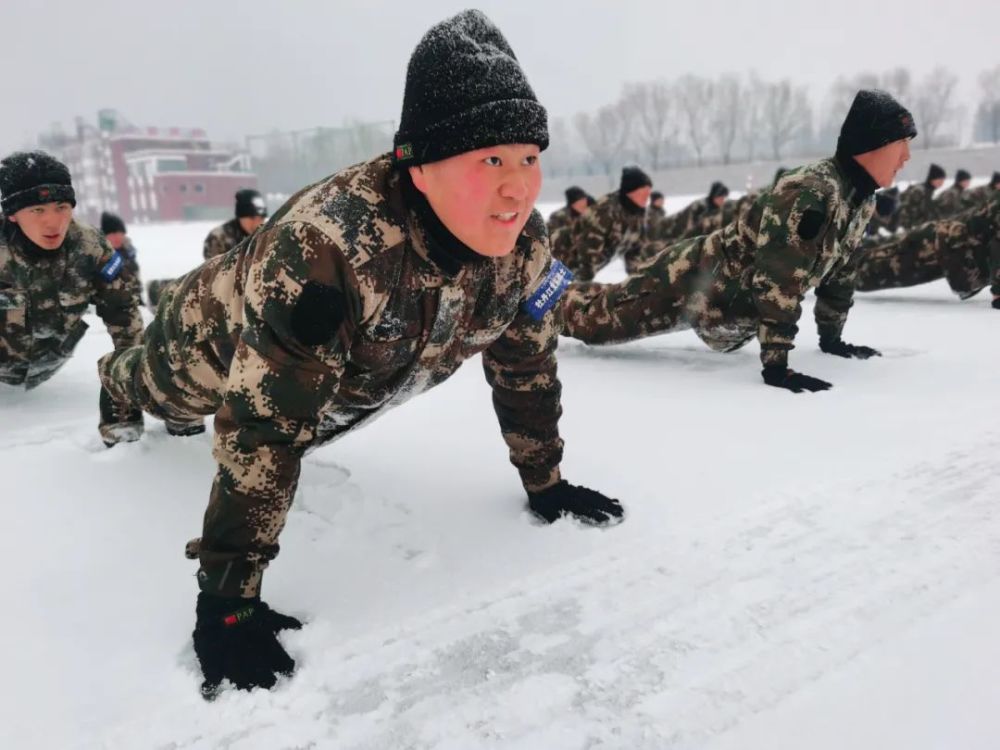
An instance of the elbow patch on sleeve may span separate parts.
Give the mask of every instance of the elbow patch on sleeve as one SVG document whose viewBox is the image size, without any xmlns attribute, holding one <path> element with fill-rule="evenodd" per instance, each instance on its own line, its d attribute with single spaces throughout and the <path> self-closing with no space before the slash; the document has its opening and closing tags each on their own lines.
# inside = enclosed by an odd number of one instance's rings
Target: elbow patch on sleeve
<svg viewBox="0 0 1000 750">
<path fill-rule="evenodd" d="M 340 289 L 309 280 L 304 286 L 292 310 L 290 323 L 293 336 L 301 343 L 310 347 L 326 344 L 332 340 L 345 320 L 345 297 Z"/>
<path fill-rule="evenodd" d="M 826 220 L 826 214 L 818 209 L 809 209 L 804 211 L 798 224 L 797 233 L 801 240 L 810 241 L 817 237 Z"/>
</svg>

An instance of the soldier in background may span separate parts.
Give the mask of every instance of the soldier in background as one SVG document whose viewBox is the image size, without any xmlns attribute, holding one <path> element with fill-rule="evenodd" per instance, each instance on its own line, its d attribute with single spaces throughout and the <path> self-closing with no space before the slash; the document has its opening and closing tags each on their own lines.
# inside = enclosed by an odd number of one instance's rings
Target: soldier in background
<svg viewBox="0 0 1000 750">
<path fill-rule="evenodd" d="M 971 202 L 975 205 L 982 205 L 988 202 L 991 198 L 995 197 L 1000 189 L 1000 170 L 993 173 L 989 182 L 976 188 L 971 188 L 968 192 L 968 196 Z"/>
<path fill-rule="evenodd" d="M 933 199 L 935 191 L 943 185 L 946 178 L 946 171 L 936 164 L 930 164 L 927 177 L 923 183 L 913 183 L 901 194 L 898 226 L 907 229 L 938 218 L 938 208 Z"/>
<path fill-rule="evenodd" d="M 52 156 L 38 151 L 13 153 L 0 162 L 0 376 L 0 383 L 31 389 L 50 379 L 70 358 L 89 325 L 82 318 L 92 303 L 106 326 L 118 352 L 141 343 L 143 326 L 135 294 L 122 258 L 95 229 L 74 221 L 75 193 L 67 167 Z M 142 412 L 126 398 L 113 400 L 102 387 L 99 400 L 99 431 L 106 445 L 138 439 L 143 430 Z"/>
<path fill-rule="evenodd" d="M 627 270 L 631 273 L 643 258 L 644 246 L 647 242 L 645 220 L 646 208 L 652 189 L 652 182 L 648 175 L 637 166 L 626 166 L 622 171 L 619 189 L 600 198 L 572 228 L 560 231 L 552 240 L 553 255 L 568 266 L 578 280 L 590 280 L 616 256 L 623 256 Z"/>
<path fill-rule="evenodd" d="M 964 301 L 990 286 L 992 294 L 992 307 L 1000 310 L 1000 192 L 987 203 L 973 207 L 953 217 L 923 224 L 900 235 L 868 243 L 859 261 L 856 290 L 864 292 L 920 285 L 944 278 L 955 293 Z"/>
<path fill-rule="evenodd" d="M 165 294 L 143 345 L 102 359 L 100 376 L 109 389 L 157 416 L 178 419 L 215 413 L 214 455 L 219 463 L 200 540 L 188 549 L 201 560 L 194 644 L 209 698 L 226 677 L 238 688 L 269 687 L 295 667 L 274 633 L 299 622 L 270 610 L 259 598 L 263 572 L 278 552 L 278 539 L 294 495 L 303 453 L 369 422 L 385 410 L 446 380 L 464 361 L 480 353 L 501 431 L 535 514 L 551 523 L 566 513 L 598 525 L 622 519 L 621 504 L 596 491 L 568 484 L 561 476 L 560 393 L 555 354 L 560 327 L 557 302 L 569 280 L 566 269 L 551 258 L 543 219 L 533 207 L 541 186 L 539 154 L 548 144 L 547 116 L 502 34 L 481 12 L 468 10 L 433 27 L 416 47 L 408 67 L 402 114 L 393 152 L 348 168 L 295 194 L 261 230 L 231 252 L 211 259 Z M 419 449 L 443 472 L 456 469 L 448 455 L 436 455 L 431 441 Z"/>
<path fill-rule="evenodd" d="M 235 217 L 210 231 L 204 240 L 203 255 L 206 260 L 229 251 L 256 231 L 263 223 L 268 214 L 265 202 L 259 191 L 252 189 L 241 189 L 235 193 Z"/>
<path fill-rule="evenodd" d="M 110 246 L 116 251 L 123 261 L 127 280 L 135 297 L 141 300 L 142 294 L 142 285 L 136 249 L 131 240 L 127 235 L 125 222 L 117 215 L 110 212 L 102 212 L 100 219 L 101 231 Z"/>
<path fill-rule="evenodd" d="M 590 203 L 590 198 L 586 192 L 578 186 L 571 186 L 565 190 L 566 205 L 552 213 L 549 217 L 547 223 L 547 228 L 550 239 L 558 230 L 571 226 L 588 210 Z"/>
<path fill-rule="evenodd" d="M 942 219 L 951 217 L 971 207 L 973 202 L 968 195 L 968 189 L 971 182 L 971 174 L 962 168 L 956 171 L 954 183 L 934 199 L 937 209 L 937 218 Z"/>
<path fill-rule="evenodd" d="M 725 214 L 723 207 L 727 200 L 730 189 L 721 182 L 717 181 L 712 183 L 706 197 L 693 202 L 676 214 L 667 218 L 671 229 L 667 232 L 661 231 L 660 235 L 651 235 L 654 239 L 670 242 L 709 234 L 722 226 Z"/>
<path fill-rule="evenodd" d="M 259 191 L 251 189 L 241 189 L 235 193 L 235 214 L 233 218 L 214 228 L 207 235 L 203 243 L 203 258 L 207 260 L 226 253 L 255 232 L 263 223 L 267 215 L 266 205 Z M 150 282 L 147 288 L 147 297 L 150 307 L 155 308 L 166 290 L 176 283 L 179 279 L 157 279 Z"/>
<path fill-rule="evenodd" d="M 876 192 L 875 210 L 866 230 L 866 236 L 879 236 L 882 230 L 890 234 L 895 233 L 898 228 L 899 200 L 900 193 L 897 186 Z"/>
<path fill-rule="evenodd" d="M 650 202 L 647 211 L 646 219 L 647 229 L 647 236 L 654 237 L 661 223 L 665 220 L 667 216 L 665 208 L 665 197 L 663 193 L 659 191 L 653 191 L 650 195 Z"/>
<path fill-rule="evenodd" d="M 876 187 L 889 185 L 909 157 L 909 139 L 917 134 L 911 114 L 884 91 L 859 91 L 843 124 L 834 157 L 786 172 L 772 189 L 762 192 L 743 216 L 709 236 L 685 240 L 664 249 L 634 275 L 619 284 L 576 283 L 563 298 L 565 334 L 591 344 L 618 343 L 691 327 L 713 350 L 734 351 L 756 336 L 761 346 L 762 376 L 765 384 L 797 392 L 827 390 L 831 383 L 796 372 L 788 367 L 788 352 L 793 348 L 804 296 L 811 287 L 816 289 L 815 313 L 821 351 L 838 356 L 865 359 L 880 354 L 873 348 L 846 343 L 841 336 L 853 298 L 857 248 L 874 209 Z"/>
</svg>

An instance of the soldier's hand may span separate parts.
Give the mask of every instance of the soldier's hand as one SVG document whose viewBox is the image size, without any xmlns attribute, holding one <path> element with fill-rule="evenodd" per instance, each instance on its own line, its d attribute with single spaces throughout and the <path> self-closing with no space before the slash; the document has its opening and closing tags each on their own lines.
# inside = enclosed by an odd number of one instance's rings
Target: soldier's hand
<svg viewBox="0 0 1000 750">
<path fill-rule="evenodd" d="M 248 690 L 258 687 L 269 689 L 275 685 L 279 675 L 291 675 L 296 664 L 277 640 L 276 635 L 282 629 L 300 629 L 303 624 L 295 618 L 275 612 L 258 598 L 252 599 L 216 597 L 201 592 L 198 597 L 196 612 L 197 618 L 193 637 L 194 649 L 202 669 L 204 680 L 201 689 L 203 697 L 209 700 L 215 699 L 223 680 L 228 679 L 237 689 Z"/>
<path fill-rule="evenodd" d="M 784 366 L 776 365 L 769 365 L 762 368 L 762 375 L 765 383 L 771 386 L 783 388 L 799 394 L 804 391 L 815 392 L 832 389 L 832 384 L 826 381 L 796 372 Z"/>
<path fill-rule="evenodd" d="M 867 359 L 876 356 L 882 356 L 880 351 L 870 347 L 854 345 L 844 342 L 841 338 L 833 339 L 828 339 L 820 338 L 820 350 L 826 353 L 847 358 Z"/>
<path fill-rule="evenodd" d="M 610 498 L 597 491 L 584 487 L 572 485 L 562 480 L 556 484 L 539 492 L 529 492 L 528 508 L 537 516 L 549 523 L 553 523 L 564 515 L 572 516 L 583 522 L 595 525 L 610 525 L 621 521 L 624 515 L 624 510 L 618 500 Z"/>
</svg>

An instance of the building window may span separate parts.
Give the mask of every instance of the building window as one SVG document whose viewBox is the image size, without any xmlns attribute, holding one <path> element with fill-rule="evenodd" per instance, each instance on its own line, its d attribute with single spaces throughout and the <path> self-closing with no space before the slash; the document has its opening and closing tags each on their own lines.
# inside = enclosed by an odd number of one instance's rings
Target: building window
<svg viewBox="0 0 1000 750">
<path fill-rule="evenodd" d="M 180 184 L 179 186 L 179 190 L 182 194 L 183 193 L 187 192 L 187 185 L 185 184 Z"/>
<path fill-rule="evenodd" d="M 194 191 L 197 193 L 203 193 L 204 191 L 204 185 L 197 182 L 194 186 Z"/>
</svg>

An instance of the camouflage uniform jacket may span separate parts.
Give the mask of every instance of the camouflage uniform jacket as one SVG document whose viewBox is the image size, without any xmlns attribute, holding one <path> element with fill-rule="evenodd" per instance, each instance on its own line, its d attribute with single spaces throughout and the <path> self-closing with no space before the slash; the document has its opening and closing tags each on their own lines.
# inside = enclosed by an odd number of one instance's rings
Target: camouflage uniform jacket
<svg viewBox="0 0 1000 750">
<path fill-rule="evenodd" d="M 561 412 L 555 353 L 561 323 L 555 303 L 568 282 L 564 268 L 551 260 L 542 217 L 534 211 L 511 254 L 494 258 L 478 257 L 464 264 L 443 261 L 428 220 L 405 199 L 406 189 L 387 155 L 344 170 L 297 193 L 238 250 L 209 261 L 168 291 L 146 336 L 147 359 L 139 373 L 156 404 L 181 404 L 188 414 L 216 412 L 214 454 L 219 466 L 206 515 L 200 549 L 202 589 L 219 595 L 256 595 L 264 569 L 278 551 L 277 539 L 293 497 L 304 451 L 345 434 L 387 409 L 446 380 L 466 360 L 480 353 L 502 433 L 525 488 L 537 491 L 558 481 L 562 447 L 557 425 Z"/>
<path fill-rule="evenodd" d="M 241 227 L 238 218 L 234 218 L 211 230 L 204 240 L 203 255 L 206 260 L 226 253 L 249 236 Z"/>
<path fill-rule="evenodd" d="M 925 182 L 911 185 L 901 194 L 898 223 L 899 227 L 906 229 L 938 218 L 938 208 L 933 200 L 934 188 Z"/>
<path fill-rule="evenodd" d="M 565 206 L 552 212 L 549 217 L 546 223 L 549 236 L 551 237 L 559 230 L 565 227 L 571 226 L 577 218 L 570 207 Z"/>
<path fill-rule="evenodd" d="M 988 184 L 966 190 L 965 193 L 972 205 L 979 206 L 986 205 L 994 195 L 1000 195 L 1000 189 L 995 188 Z"/>
<path fill-rule="evenodd" d="M 706 199 L 701 199 L 692 204 L 685 210 L 688 214 L 683 229 L 677 239 L 685 239 L 709 234 L 723 226 L 724 210 L 712 204 Z"/>
<path fill-rule="evenodd" d="M 647 234 L 650 238 L 655 237 L 656 232 L 659 227 L 667 218 L 666 209 L 662 206 L 656 206 L 650 205 L 647 209 L 646 218 Z"/>
<path fill-rule="evenodd" d="M 637 209 L 634 213 L 623 206 L 618 190 L 601 197 L 569 230 L 563 230 L 557 238 L 553 238 L 553 253 L 568 266 L 578 281 L 589 281 L 617 255 L 621 254 L 630 273 L 641 259 L 646 241 L 645 209 Z"/>
<path fill-rule="evenodd" d="M 133 346 L 141 342 L 143 325 L 133 284 L 122 260 L 95 229 L 72 221 L 62 248 L 53 252 L 34 247 L 14 224 L 0 218 L 0 382 L 33 388 L 51 377 L 69 358 L 89 325 L 82 318 L 91 304 L 96 305 L 97 313 L 104 321 L 117 349 Z"/>
<path fill-rule="evenodd" d="M 858 246 L 874 209 L 874 196 L 861 197 L 847 171 L 862 169 L 857 164 L 845 168 L 835 157 L 787 171 L 772 189 L 762 191 L 750 207 L 733 222 L 702 239 L 701 262 L 709 264 L 713 279 L 706 290 L 705 306 L 719 310 L 718 316 L 705 312 L 705 321 L 716 320 L 720 331 L 728 325 L 756 325 L 763 365 L 787 366 L 787 354 L 794 346 L 803 297 L 810 288 L 816 289 L 815 316 L 820 337 L 839 337 L 853 301 Z"/>
<path fill-rule="evenodd" d="M 969 191 L 963 190 L 956 185 L 952 185 L 941 193 L 934 201 L 936 205 L 938 213 L 936 218 L 942 219 L 951 217 L 974 206 L 974 199 L 969 197 Z"/>
</svg>

